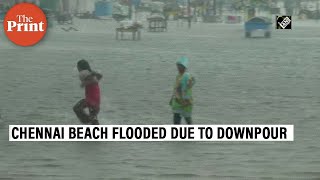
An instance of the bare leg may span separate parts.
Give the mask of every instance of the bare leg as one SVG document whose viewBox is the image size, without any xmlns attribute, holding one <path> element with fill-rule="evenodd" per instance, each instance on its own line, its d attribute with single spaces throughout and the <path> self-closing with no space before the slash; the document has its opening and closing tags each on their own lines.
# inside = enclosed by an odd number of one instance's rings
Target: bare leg
<svg viewBox="0 0 320 180">
<path fill-rule="evenodd" d="M 87 104 L 85 100 L 86 99 L 83 99 L 79 101 L 73 108 L 73 110 L 78 118 L 81 122 L 81 123 L 86 124 L 90 122 L 90 117 L 86 114 L 84 110 L 85 110 L 86 107 L 87 109 Z"/>
<path fill-rule="evenodd" d="M 99 112 L 100 111 L 98 107 L 91 107 L 89 108 L 90 116 L 90 121 L 92 125 L 99 125 L 99 122 L 97 117 Z"/>
</svg>

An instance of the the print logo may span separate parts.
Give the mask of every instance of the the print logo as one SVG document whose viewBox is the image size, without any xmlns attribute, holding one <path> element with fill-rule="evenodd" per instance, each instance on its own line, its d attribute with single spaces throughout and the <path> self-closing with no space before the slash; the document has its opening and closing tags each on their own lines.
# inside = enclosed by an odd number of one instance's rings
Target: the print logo
<svg viewBox="0 0 320 180">
<path fill-rule="evenodd" d="M 5 33 L 9 40 L 18 45 L 23 46 L 31 46 L 37 43 L 43 38 L 46 33 L 47 27 L 47 21 L 46 16 L 42 10 L 37 6 L 33 4 L 29 3 L 20 3 L 12 7 L 7 13 L 5 17 L 3 22 L 4 28 Z"/>
</svg>

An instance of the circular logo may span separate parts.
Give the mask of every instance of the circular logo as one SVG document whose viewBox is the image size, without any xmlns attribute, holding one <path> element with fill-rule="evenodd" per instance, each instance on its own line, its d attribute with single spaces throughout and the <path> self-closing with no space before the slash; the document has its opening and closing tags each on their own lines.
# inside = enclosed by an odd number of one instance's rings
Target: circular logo
<svg viewBox="0 0 320 180">
<path fill-rule="evenodd" d="M 40 8 L 34 4 L 28 3 L 21 3 L 14 6 L 7 12 L 3 22 L 4 31 L 9 40 L 17 45 L 24 46 L 31 46 L 37 43 L 43 38 L 46 33 L 47 27 L 47 21 L 46 16 Z"/>
</svg>

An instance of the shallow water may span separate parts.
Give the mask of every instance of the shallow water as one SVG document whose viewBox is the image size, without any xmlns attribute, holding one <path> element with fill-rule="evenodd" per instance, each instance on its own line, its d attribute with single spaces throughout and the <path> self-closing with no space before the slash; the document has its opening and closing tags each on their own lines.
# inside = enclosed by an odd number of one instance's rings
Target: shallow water
<svg viewBox="0 0 320 180">
<path fill-rule="evenodd" d="M 73 33 L 62 32 L 57 29 L 49 31 L 45 39 L 38 46 L 26 48 L 17 47 L 8 42 L 3 33 L 0 37 L 0 75 L 1 79 L 0 94 L 0 114 L 0 179 L 46 180 L 51 179 L 71 180 L 76 179 L 249 179 L 320 179 L 319 140 L 320 72 L 319 49 L 320 35 L 319 26 L 297 26 L 292 30 L 274 30 L 271 39 L 257 38 L 245 40 L 242 25 L 194 24 L 190 31 L 185 27 L 177 27 L 175 23 L 170 24 L 169 32 L 160 34 L 143 32 L 141 42 L 116 41 L 113 29 L 114 24 L 91 22 L 90 26 Z M 102 124 L 172 124 L 172 116 L 168 104 L 176 72 L 175 61 L 181 54 L 191 57 L 190 70 L 195 76 L 197 83 L 194 89 L 195 106 L 194 111 L 194 124 L 295 124 L 295 142 L 272 142 L 244 143 L 240 142 L 200 143 L 183 142 L 179 143 L 80 142 L 8 142 L 8 125 L 17 124 L 79 124 L 72 111 L 72 107 L 83 95 L 83 90 L 79 88 L 79 84 L 74 67 L 77 60 L 81 58 L 89 59 L 94 69 L 100 70 L 105 75 L 101 84 L 103 100 L 100 118 Z"/>
</svg>

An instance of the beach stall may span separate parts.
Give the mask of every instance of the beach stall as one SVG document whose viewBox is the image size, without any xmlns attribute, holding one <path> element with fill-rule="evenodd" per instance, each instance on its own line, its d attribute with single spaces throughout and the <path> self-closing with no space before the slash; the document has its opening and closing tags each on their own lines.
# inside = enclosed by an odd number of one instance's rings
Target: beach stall
<svg viewBox="0 0 320 180">
<path fill-rule="evenodd" d="M 252 33 L 259 31 L 262 31 L 264 33 L 264 37 L 269 38 L 271 35 L 272 22 L 268 19 L 265 17 L 254 17 L 245 22 L 245 37 L 250 38 L 248 37 L 252 37 Z"/>
<path fill-rule="evenodd" d="M 157 15 L 159 16 L 152 16 L 148 18 L 147 18 L 149 26 L 148 27 L 149 32 L 162 32 L 167 31 L 167 22 L 165 18 L 166 17 L 161 16 Z"/>
<path fill-rule="evenodd" d="M 116 28 L 116 40 L 124 40 L 127 39 L 124 36 L 125 33 L 128 33 L 132 35 L 132 40 L 140 40 L 141 38 L 141 34 L 142 24 L 138 23 L 139 22 L 127 21 L 123 21 L 120 23 L 120 27 Z M 119 33 L 120 35 L 120 39 L 119 38 Z"/>
</svg>

